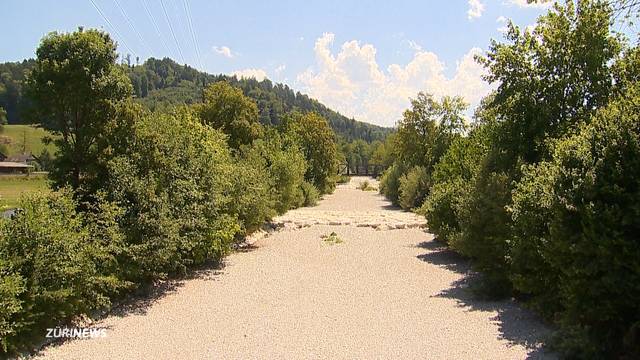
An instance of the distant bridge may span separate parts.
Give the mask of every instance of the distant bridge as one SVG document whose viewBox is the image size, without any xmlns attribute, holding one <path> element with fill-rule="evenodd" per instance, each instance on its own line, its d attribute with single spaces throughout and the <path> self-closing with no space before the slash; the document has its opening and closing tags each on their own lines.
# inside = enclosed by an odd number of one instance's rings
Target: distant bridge
<svg viewBox="0 0 640 360">
<path fill-rule="evenodd" d="M 382 173 L 386 168 L 386 167 L 381 164 L 370 163 L 366 165 L 362 165 L 352 166 L 347 163 L 342 163 L 339 167 L 339 174 L 349 176 L 371 176 L 376 177 Z"/>
</svg>

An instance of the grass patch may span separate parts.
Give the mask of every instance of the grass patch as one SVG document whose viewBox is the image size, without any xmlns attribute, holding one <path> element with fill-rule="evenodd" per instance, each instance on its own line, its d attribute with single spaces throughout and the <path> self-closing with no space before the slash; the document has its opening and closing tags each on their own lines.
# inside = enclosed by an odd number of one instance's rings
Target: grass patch
<svg viewBox="0 0 640 360">
<path fill-rule="evenodd" d="M 365 180 L 361 182 L 357 188 L 364 191 L 377 191 L 378 189 L 376 187 L 372 186 L 370 182 L 367 180 Z"/>
<path fill-rule="evenodd" d="M 10 156 L 26 153 L 31 153 L 35 155 L 39 155 L 43 149 L 47 149 L 51 155 L 55 154 L 56 148 L 54 144 L 44 145 L 43 138 L 47 136 L 53 137 L 49 132 L 41 128 L 29 125 L 5 125 L 0 133 L 0 149 L 6 151 L 5 155 Z"/>
<path fill-rule="evenodd" d="M 20 196 L 26 193 L 39 192 L 49 192 L 51 191 L 45 174 L 32 174 L 28 176 L 24 175 L 0 175 L 0 210 L 5 210 L 17 207 Z"/>
<path fill-rule="evenodd" d="M 334 232 L 332 232 L 328 235 L 322 235 L 321 237 L 325 243 L 334 244 L 339 244 L 345 242 Z"/>
</svg>

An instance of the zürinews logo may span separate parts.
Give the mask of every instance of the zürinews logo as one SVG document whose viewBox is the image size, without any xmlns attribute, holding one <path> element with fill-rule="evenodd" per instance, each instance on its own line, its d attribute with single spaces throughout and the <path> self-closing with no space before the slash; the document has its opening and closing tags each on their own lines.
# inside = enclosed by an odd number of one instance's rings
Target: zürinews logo
<svg viewBox="0 0 640 360">
<path fill-rule="evenodd" d="M 94 338 L 103 338 L 107 336 L 106 328 L 47 328 L 46 338 L 77 338 L 81 339 Z"/>
</svg>

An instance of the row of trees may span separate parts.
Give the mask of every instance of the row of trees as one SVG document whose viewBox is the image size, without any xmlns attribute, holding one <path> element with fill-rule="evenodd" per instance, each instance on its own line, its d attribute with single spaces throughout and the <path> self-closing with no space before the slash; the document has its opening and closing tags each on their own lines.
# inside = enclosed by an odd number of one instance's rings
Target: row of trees
<svg viewBox="0 0 640 360">
<path fill-rule="evenodd" d="M 191 265 L 220 261 L 233 245 L 273 216 L 299 206 L 312 205 L 320 194 L 332 191 L 336 180 L 338 153 L 334 134 L 326 120 L 315 113 L 289 113 L 279 127 L 264 127 L 259 122 L 257 104 L 227 82 L 212 83 L 206 90 L 204 102 L 189 106 L 183 105 L 162 113 L 151 113 L 132 98 L 132 86 L 124 68 L 116 64 L 116 47 L 109 35 L 101 31 L 81 29 L 73 33 L 51 33 L 41 41 L 33 68 L 26 78 L 26 96 L 35 106 L 32 114 L 41 126 L 54 133 L 58 152 L 50 175 L 53 187 L 59 190 L 50 195 L 33 195 L 23 199 L 13 219 L 0 221 L 0 342 L 3 352 L 10 353 L 26 348 L 45 335 L 45 328 L 55 326 L 76 316 L 109 306 L 112 301 L 154 280 L 185 272 Z"/>
<path fill-rule="evenodd" d="M 568 358 L 640 358 L 640 120 L 640 53 L 637 47 L 629 47 L 622 36 L 611 32 L 612 8 L 603 1 L 582 0 L 557 6 L 540 18 L 534 31 L 522 31 L 511 24 L 506 43 L 493 42 L 487 56 L 479 59 L 488 71 L 487 79 L 497 85 L 496 90 L 484 100 L 475 115 L 475 122 L 467 127 L 460 117 L 465 105 L 457 98 L 447 98 L 437 101 L 427 95 L 419 95 L 398 125 L 396 162 L 382 177 L 381 191 L 401 206 L 425 214 L 431 231 L 444 243 L 469 258 L 485 276 L 478 292 L 493 296 L 516 296 L 560 327 L 552 344 Z"/>
</svg>

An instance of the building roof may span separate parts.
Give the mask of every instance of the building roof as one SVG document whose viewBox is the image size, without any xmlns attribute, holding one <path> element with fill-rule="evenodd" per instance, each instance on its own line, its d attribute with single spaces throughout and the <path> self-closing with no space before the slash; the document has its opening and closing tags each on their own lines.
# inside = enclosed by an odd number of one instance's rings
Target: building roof
<svg viewBox="0 0 640 360">
<path fill-rule="evenodd" d="M 0 161 L 0 168 L 31 168 L 34 166 L 22 163 L 6 161 Z"/>
</svg>

